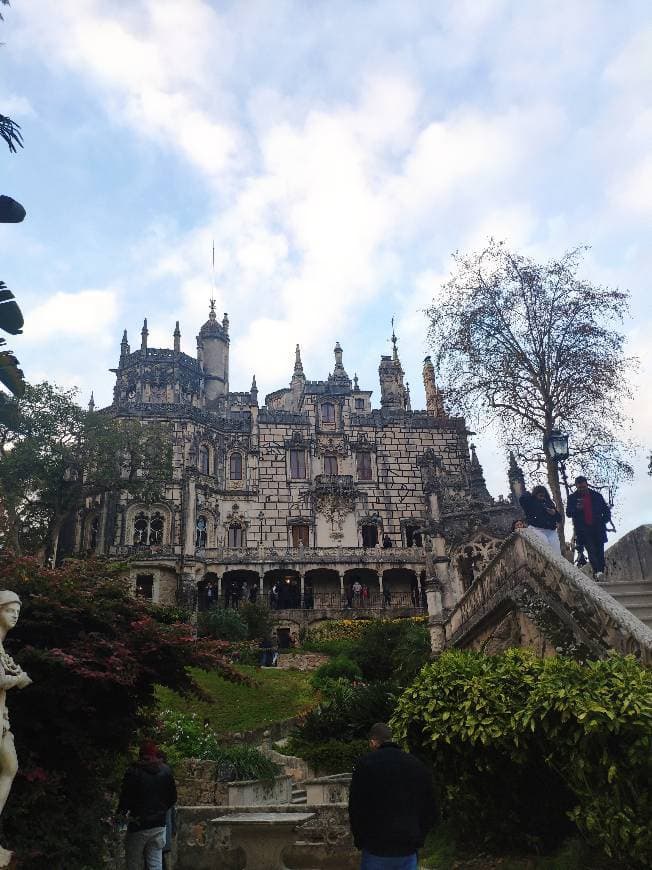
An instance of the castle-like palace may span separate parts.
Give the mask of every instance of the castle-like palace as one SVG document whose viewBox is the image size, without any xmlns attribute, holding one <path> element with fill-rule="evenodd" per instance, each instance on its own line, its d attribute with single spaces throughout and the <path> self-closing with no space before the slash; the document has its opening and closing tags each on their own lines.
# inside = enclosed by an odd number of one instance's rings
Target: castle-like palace
<svg viewBox="0 0 652 870">
<path fill-rule="evenodd" d="M 290 385 L 268 395 L 260 406 L 255 377 L 248 392 L 229 391 L 229 319 L 218 320 L 212 302 L 208 318 L 198 333 L 196 359 L 180 351 L 179 323 L 174 332 L 172 349 L 149 348 L 146 320 L 139 350 L 130 351 L 126 329 L 122 339 L 112 406 L 105 410 L 118 418 L 165 422 L 169 428 L 173 451 L 173 470 L 163 498 L 155 504 L 139 503 L 118 491 L 88 505 L 78 518 L 75 551 L 129 557 L 130 575 L 136 591 L 159 602 L 177 602 L 200 608 L 213 601 L 256 595 L 268 599 L 285 614 L 289 628 L 351 606 L 416 610 L 423 606 L 425 573 L 438 563 L 440 577 L 450 577 L 443 597 L 455 600 L 507 530 L 514 514 L 511 502 L 490 497 L 464 419 L 447 415 L 431 359 L 426 357 L 423 370 L 427 409 L 412 410 L 394 333 L 392 354 L 379 358 L 380 407 L 372 407 L 372 394 L 346 373 L 341 345 L 335 343 L 333 371 L 323 380 L 307 380 L 297 344 Z"/>
</svg>

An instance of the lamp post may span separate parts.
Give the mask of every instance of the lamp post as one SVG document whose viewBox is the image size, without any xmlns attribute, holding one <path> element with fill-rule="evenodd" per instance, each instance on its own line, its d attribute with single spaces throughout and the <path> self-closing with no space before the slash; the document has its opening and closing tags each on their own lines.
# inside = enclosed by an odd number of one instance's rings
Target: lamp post
<svg viewBox="0 0 652 870">
<path fill-rule="evenodd" d="M 570 489 L 567 478 L 566 472 L 565 463 L 569 456 L 569 436 L 561 431 L 554 428 L 544 439 L 543 444 L 543 449 L 546 455 L 550 459 L 559 467 L 561 474 L 567 497 L 570 493 Z"/>
</svg>

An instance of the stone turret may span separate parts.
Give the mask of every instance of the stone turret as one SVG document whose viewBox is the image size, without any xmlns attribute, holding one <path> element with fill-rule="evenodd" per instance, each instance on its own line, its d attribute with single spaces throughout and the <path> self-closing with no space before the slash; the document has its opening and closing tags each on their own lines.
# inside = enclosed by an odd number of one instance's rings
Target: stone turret
<svg viewBox="0 0 652 870">
<path fill-rule="evenodd" d="M 88 411 L 92 413 L 95 409 L 94 394 L 92 390 L 88 406 Z"/>
<path fill-rule="evenodd" d="M 525 490 L 525 482 L 524 473 L 517 463 L 514 453 L 511 450 L 509 456 L 508 478 L 510 489 L 510 495 L 512 502 L 518 505 L 519 499 Z"/>
<path fill-rule="evenodd" d="M 124 361 L 130 352 L 130 347 L 128 341 L 127 335 L 127 331 L 125 328 L 121 342 L 120 349 L 120 364 L 122 365 Z"/>
<path fill-rule="evenodd" d="M 180 339 L 181 335 L 179 325 L 179 321 L 176 321 L 176 325 L 173 335 L 174 346 L 173 344 L 175 354 L 180 352 Z"/>
<path fill-rule="evenodd" d="M 352 387 L 352 383 L 347 373 L 344 368 L 342 360 L 343 355 L 343 351 L 338 340 L 334 349 L 335 364 L 333 372 L 328 379 L 329 382 L 345 388 L 349 391 Z"/>
<path fill-rule="evenodd" d="M 143 323 L 143 327 L 141 331 L 141 350 L 147 352 L 147 341 L 149 333 L 147 323 L 147 318 L 145 318 Z"/>
<path fill-rule="evenodd" d="M 469 446 L 470 452 L 469 486 L 472 498 L 484 502 L 491 502 L 492 498 L 487 488 L 482 466 L 477 456 L 476 447 L 472 442 Z"/>
<path fill-rule="evenodd" d="M 254 373 L 252 380 L 251 389 L 250 387 L 251 404 L 258 406 L 258 390 L 257 386 L 256 377 Z"/>
<path fill-rule="evenodd" d="M 395 411 L 404 411 L 407 406 L 407 397 L 406 390 L 403 380 L 404 374 L 398 354 L 397 345 L 397 339 L 393 329 L 391 338 L 393 347 L 392 356 L 381 356 L 381 361 L 379 367 L 379 376 L 381 391 L 381 409 Z"/>
<path fill-rule="evenodd" d="M 228 392 L 229 362 L 229 347 L 230 341 L 228 333 L 229 321 L 226 312 L 221 325 L 217 320 L 214 300 L 210 301 L 209 318 L 201 328 L 197 340 L 197 358 L 203 370 L 204 384 L 204 397 L 206 405 L 211 405 L 218 397 L 226 396 Z"/>
<path fill-rule="evenodd" d="M 426 408 L 429 415 L 435 417 L 447 417 L 443 402 L 443 395 L 436 383 L 434 366 L 429 355 L 424 358 L 423 377 L 426 399 Z"/>
</svg>

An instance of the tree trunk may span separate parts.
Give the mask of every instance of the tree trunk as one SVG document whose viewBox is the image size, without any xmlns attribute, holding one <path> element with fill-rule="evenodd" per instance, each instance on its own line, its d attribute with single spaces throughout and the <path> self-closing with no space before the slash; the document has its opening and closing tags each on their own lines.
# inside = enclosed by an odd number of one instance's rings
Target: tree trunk
<svg viewBox="0 0 652 870">
<path fill-rule="evenodd" d="M 53 562 L 52 567 L 55 567 L 56 555 L 55 549 L 60 532 L 66 519 L 69 515 L 69 511 L 65 513 L 55 515 L 49 526 L 43 542 L 35 555 L 41 565 L 45 565 L 47 559 L 48 551 L 53 555 Z"/>
<path fill-rule="evenodd" d="M 562 516 L 562 521 L 558 527 L 558 532 L 562 553 L 565 554 L 565 543 L 566 545 L 564 524 L 565 506 L 562 496 L 560 485 L 558 464 L 546 455 L 546 465 L 548 482 L 554 503 Z"/>
</svg>

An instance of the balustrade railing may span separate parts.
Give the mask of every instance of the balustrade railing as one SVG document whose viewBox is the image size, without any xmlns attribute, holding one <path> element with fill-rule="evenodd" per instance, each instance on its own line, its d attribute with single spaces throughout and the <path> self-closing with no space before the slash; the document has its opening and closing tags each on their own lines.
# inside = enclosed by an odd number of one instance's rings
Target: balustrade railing
<svg viewBox="0 0 652 870">
<path fill-rule="evenodd" d="M 209 595 L 206 590 L 199 590 L 197 603 L 199 611 L 206 611 L 212 608 L 238 609 L 246 603 L 262 604 L 272 611 L 313 610 L 330 610 L 345 611 L 352 616 L 360 616 L 367 612 L 411 610 L 421 613 L 427 611 L 425 597 L 419 593 L 403 592 L 384 594 L 375 592 L 366 597 L 343 594 L 336 592 L 306 591 L 302 596 L 299 591 L 287 590 L 282 594 L 276 595 L 267 591 L 261 596 L 257 589 L 253 596 L 250 589 L 245 595 L 231 592 L 224 592 L 220 595 Z"/>
</svg>

